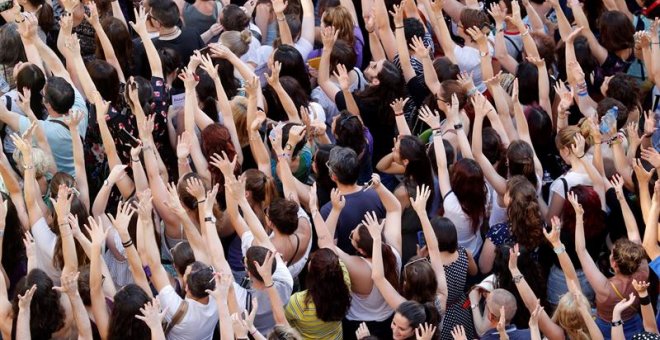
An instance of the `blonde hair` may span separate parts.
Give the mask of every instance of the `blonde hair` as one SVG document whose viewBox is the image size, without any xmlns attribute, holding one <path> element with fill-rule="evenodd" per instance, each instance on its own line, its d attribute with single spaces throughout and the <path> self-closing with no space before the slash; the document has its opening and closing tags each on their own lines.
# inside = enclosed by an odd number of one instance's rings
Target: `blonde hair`
<svg viewBox="0 0 660 340">
<path fill-rule="evenodd" d="M 340 6 L 329 8 L 323 13 L 322 21 L 325 26 L 332 26 L 339 31 L 338 35 L 338 39 L 342 40 L 349 44 L 349 46 L 353 47 L 355 43 L 354 26 L 353 18 L 349 11 L 344 7 L 340 5 Z"/>
<path fill-rule="evenodd" d="M 579 312 L 579 308 L 573 294 L 569 292 L 562 296 L 552 317 L 552 321 L 561 327 L 568 335 L 568 339 L 579 340 L 590 340 L 588 329 Z M 589 302 L 584 295 L 580 295 L 583 304 L 589 305 Z"/>
<path fill-rule="evenodd" d="M 559 130 L 555 138 L 555 143 L 558 151 L 564 148 L 569 148 L 569 152 L 571 147 L 571 146 L 575 144 L 574 138 L 578 133 L 582 135 L 588 142 L 590 134 L 588 127 L 580 127 L 573 125 L 570 126 L 567 126 Z M 584 150 L 588 150 L 589 146 L 587 141 Z"/>
<path fill-rule="evenodd" d="M 49 169 L 52 164 L 50 159 L 42 149 L 37 147 L 33 147 L 32 152 L 32 156 L 33 164 L 35 168 L 35 177 L 38 179 L 44 176 L 49 173 Z M 12 155 L 13 160 L 16 162 L 17 167 L 22 177 L 24 174 L 24 163 L 22 155 L 20 151 L 17 148 Z"/>
<path fill-rule="evenodd" d="M 235 123 L 239 141 L 241 147 L 249 144 L 248 128 L 247 123 L 247 105 L 248 99 L 242 96 L 235 96 L 230 102 L 232 111 L 232 115 Z"/>
<path fill-rule="evenodd" d="M 226 31 L 221 34 L 219 39 L 221 43 L 229 48 L 236 56 L 240 57 L 246 53 L 249 49 L 250 44 L 252 37 L 252 32 L 248 29 L 241 31 Z"/>
</svg>

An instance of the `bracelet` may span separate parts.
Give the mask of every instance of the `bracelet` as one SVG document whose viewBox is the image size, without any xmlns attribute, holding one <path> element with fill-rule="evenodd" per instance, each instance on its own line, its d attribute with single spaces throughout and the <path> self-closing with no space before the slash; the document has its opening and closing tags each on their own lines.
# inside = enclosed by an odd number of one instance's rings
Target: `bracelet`
<svg viewBox="0 0 660 340">
<path fill-rule="evenodd" d="M 271 288 L 274 286 L 274 282 L 273 283 L 272 281 L 270 285 L 265 285 L 265 287 L 266 289 Z"/>
<path fill-rule="evenodd" d="M 463 128 L 463 124 L 461 123 L 454 125 L 454 129 L 457 130 L 461 129 Z"/>
<path fill-rule="evenodd" d="M 58 226 L 61 228 L 65 226 L 69 226 L 69 225 L 68 221 L 67 223 L 59 224 Z"/>
<path fill-rule="evenodd" d="M 138 159 L 131 159 L 132 163 L 133 162 L 139 163 L 140 161 L 139 157 Z"/>
<path fill-rule="evenodd" d="M 367 31 L 369 34 L 373 34 L 375 31 L 375 29 L 371 31 L 367 30 Z"/>
<path fill-rule="evenodd" d="M 402 112 L 399 113 L 395 113 L 394 115 L 398 117 L 399 116 L 401 116 L 405 114 Z"/>
<path fill-rule="evenodd" d="M 470 308 L 474 310 L 475 309 L 479 307 L 479 306 L 478 302 L 477 304 L 472 304 L 471 303 Z"/>
<path fill-rule="evenodd" d="M 34 169 L 34 165 L 25 165 L 24 163 L 23 167 L 25 170 L 32 169 Z"/>
<path fill-rule="evenodd" d="M 583 158 L 586 154 L 586 152 L 584 152 L 582 156 L 578 156 L 579 159 Z"/>
<path fill-rule="evenodd" d="M 612 321 L 611 323 L 611 327 L 616 327 L 621 326 L 623 325 L 623 321 L 621 320 L 617 320 L 619 321 Z"/>
<path fill-rule="evenodd" d="M 187 158 L 183 160 L 179 159 L 178 160 L 178 164 L 188 164 L 189 162 L 188 158 Z"/>
<path fill-rule="evenodd" d="M 521 274 L 515 276 L 513 276 L 513 280 L 516 284 L 521 282 L 524 278 L 525 277 Z"/>
<path fill-rule="evenodd" d="M 649 305 L 651 302 L 650 297 L 647 294 L 647 296 L 639 298 L 640 305 L 644 305 L 642 306 Z"/>
<path fill-rule="evenodd" d="M 588 96 L 588 91 L 585 90 L 585 91 L 578 92 L 577 94 L 579 97 L 583 97 Z"/>
<path fill-rule="evenodd" d="M 278 154 L 277 156 L 278 158 L 282 157 L 287 158 L 291 156 L 289 153 L 281 153 L 283 154 Z"/>
<path fill-rule="evenodd" d="M 124 248 L 128 248 L 133 245 L 133 243 L 132 239 L 127 240 L 129 241 L 123 242 L 122 241 L 122 245 Z"/>
<path fill-rule="evenodd" d="M 285 21 L 286 19 L 286 17 L 280 18 L 278 16 L 277 20 L 280 21 Z"/>
<path fill-rule="evenodd" d="M 521 33 L 521 37 L 523 37 L 527 35 L 529 35 L 530 31 L 529 33 L 529 30 L 524 31 L 526 32 Z"/>
<path fill-rule="evenodd" d="M 559 247 L 553 248 L 553 251 L 558 255 L 566 251 L 566 249 L 564 245 L 560 245 Z"/>
<path fill-rule="evenodd" d="M 404 26 L 395 26 L 395 29 L 399 29 L 404 28 Z"/>
</svg>

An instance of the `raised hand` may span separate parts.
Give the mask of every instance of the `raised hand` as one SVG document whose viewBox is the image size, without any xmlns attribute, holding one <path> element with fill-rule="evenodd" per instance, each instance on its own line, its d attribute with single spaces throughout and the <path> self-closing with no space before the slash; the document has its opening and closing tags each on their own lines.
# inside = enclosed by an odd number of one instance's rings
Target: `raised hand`
<svg viewBox="0 0 660 340">
<path fill-rule="evenodd" d="M 469 91 L 475 87 L 473 80 L 473 78 L 472 73 L 468 73 L 464 71 L 461 71 L 458 76 L 458 81 L 461 85 L 461 86 L 465 91 Z"/>
<path fill-rule="evenodd" d="M 281 14 L 285 11 L 286 7 L 287 9 L 288 1 L 282 0 L 271 0 L 272 8 L 274 13 L 277 14 Z"/>
<path fill-rule="evenodd" d="M 122 177 L 126 175 L 125 168 L 126 170 L 127 166 L 122 164 L 113 167 L 110 173 L 107 178 L 108 182 L 113 185 L 117 183 Z"/>
<path fill-rule="evenodd" d="M 647 293 L 648 287 L 650 286 L 650 282 L 642 281 L 638 281 L 635 279 L 633 279 L 632 283 L 635 290 L 637 291 L 640 296 L 642 295 L 646 295 Z"/>
<path fill-rule="evenodd" d="M 653 146 L 645 148 L 642 148 L 641 153 L 642 159 L 643 159 L 652 164 L 654 168 L 659 168 L 660 166 L 660 154 Z"/>
<path fill-rule="evenodd" d="M 479 47 L 483 48 L 483 47 L 487 48 L 488 46 L 488 40 L 486 36 L 481 30 L 476 28 L 477 27 L 468 27 L 466 31 L 473 41 L 477 43 Z"/>
<path fill-rule="evenodd" d="M 518 257 L 520 254 L 519 244 L 518 246 L 517 242 L 514 246 L 509 249 L 509 257 L 508 266 L 511 272 L 518 269 L 517 265 Z"/>
<path fill-rule="evenodd" d="M 232 274 L 220 273 L 214 273 L 214 277 L 216 285 L 215 284 L 215 289 L 211 290 L 206 290 L 206 293 L 214 297 L 218 303 L 222 303 L 227 300 L 228 293 L 233 281 L 233 277 Z"/>
<path fill-rule="evenodd" d="M 64 38 L 64 43 L 65 47 L 69 49 L 74 55 L 80 55 L 81 51 L 80 42 L 76 33 L 73 34 Z"/>
<path fill-rule="evenodd" d="M 137 193 L 138 198 L 138 202 L 136 205 L 138 210 L 139 218 L 145 221 L 151 219 L 153 208 L 152 197 L 150 188 L 143 191 Z"/>
<path fill-rule="evenodd" d="M 178 216 L 183 216 L 187 213 L 181 202 L 178 193 L 176 185 L 172 183 L 168 183 L 167 189 L 168 197 L 162 202 L 166 207 L 170 209 Z"/>
<path fill-rule="evenodd" d="M 275 87 L 280 84 L 279 77 L 281 70 L 282 66 L 281 62 L 278 61 L 274 61 L 273 66 L 271 70 L 271 75 L 266 74 L 266 79 L 269 85 L 273 86 L 271 87 Z"/>
<path fill-rule="evenodd" d="M 227 181 L 225 184 L 226 191 L 236 202 L 240 202 L 243 199 L 245 199 L 245 178 L 241 176 L 242 177 L 235 181 Z"/>
<path fill-rule="evenodd" d="M 638 146 L 641 142 L 641 139 L 639 135 L 638 124 L 637 122 L 631 122 L 626 125 L 626 130 L 628 138 L 629 144 L 630 145 Z"/>
<path fill-rule="evenodd" d="M 77 130 L 78 126 L 82 120 L 84 116 L 83 112 L 77 109 L 72 109 L 69 111 L 69 115 L 65 116 L 64 121 L 68 126 L 70 128 L 68 129 Z"/>
<path fill-rule="evenodd" d="M 219 65 L 213 65 L 212 58 L 208 55 L 201 55 L 201 62 L 200 67 L 209 74 L 209 75 L 214 81 L 219 80 L 219 78 L 218 69 Z"/>
<path fill-rule="evenodd" d="M 80 272 L 74 272 L 66 274 L 62 273 L 61 278 L 61 284 L 59 287 L 55 286 L 52 289 L 68 295 L 69 296 L 75 296 L 78 292 L 78 280 Z"/>
<path fill-rule="evenodd" d="M 190 177 L 192 178 L 187 179 L 186 184 L 186 191 L 194 197 L 196 198 L 198 204 L 203 203 L 206 199 L 206 193 L 207 191 L 202 181 L 198 178 Z"/>
<path fill-rule="evenodd" d="M 582 26 L 578 26 L 578 27 L 574 29 L 568 37 L 566 37 L 566 43 L 574 43 L 575 39 L 579 36 L 580 36 L 583 29 L 583 27 Z"/>
<path fill-rule="evenodd" d="M 261 277 L 263 283 L 265 287 L 272 287 L 274 283 L 272 277 L 272 269 L 273 263 L 275 259 L 275 256 L 279 256 L 275 252 L 269 251 L 266 256 L 264 260 L 263 264 L 260 264 L 256 261 L 254 261 L 255 268 Z"/>
<path fill-rule="evenodd" d="M 624 199 L 623 191 L 623 187 L 624 181 L 621 175 L 617 174 L 615 174 L 611 179 L 609 182 L 615 190 L 616 195 L 619 200 Z"/>
<path fill-rule="evenodd" d="M 258 92 L 260 87 L 259 80 L 257 76 L 254 76 L 246 80 L 244 87 L 246 92 L 248 96 L 248 98 L 254 97 L 256 96 Z M 258 109 L 257 113 L 261 112 Z"/>
<path fill-rule="evenodd" d="M 367 227 L 370 234 L 373 239 L 380 239 L 381 237 L 382 231 L 384 227 L 385 220 L 378 224 L 378 219 L 374 211 L 368 212 L 364 215 L 364 219 L 362 220 L 362 224 Z"/>
<path fill-rule="evenodd" d="M 132 217 L 136 211 L 134 207 L 131 204 L 123 202 L 119 202 L 117 212 L 115 217 L 109 214 L 106 214 L 112 224 L 118 232 L 122 233 L 128 233 L 128 226 L 130 222 Z"/>
<path fill-rule="evenodd" d="M 226 153 L 222 150 L 222 155 L 215 153 L 211 156 L 211 159 L 209 163 L 219 169 L 225 178 L 225 181 L 228 181 L 228 178 L 235 180 L 234 171 L 236 168 L 237 162 L 237 158 L 235 154 L 233 160 L 229 161 L 229 158 Z"/>
<path fill-rule="evenodd" d="M 414 198 L 412 196 L 410 197 L 411 205 L 415 211 L 419 214 L 426 214 L 426 208 L 427 202 L 430 196 L 431 192 L 430 188 L 424 183 L 421 187 L 419 186 L 416 187 L 416 194 Z"/>
<path fill-rule="evenodd" d="M 192 145 L 191 136 L 188 131 L 184 131 L 182 134 L 177 137 L 177 146 L 176 150 L 177 158 L 182 159 L 187 159 L 190 154 Z"/>
<path fill-rule="evenodd" d="M 629 298 L 627 299 L 623 299 L 617 303 L 614 307 L 613 311 L 613 315 L 616 315 L 620 317 L 622 312 L 631 307 L 634 302 L 636 297 L 634 293 L 630 293 Z M 612 321 L 616 321 L 618 320 L 614 320 Z"/>
<path fill-rule="evenodd" d="M 36 256 L 36 246 L 35 241 L 31 233 L 31 232 L 28 231 L 24 233 L 24 236 L 22 240 L 25 247 L 26 253 L 26 255 L 28 259 L 33 258 Z"/>
<path fill-rule="evenodd" d="M 331 51 L 334 46 L 334 44 L 337 40 L 339 31 L 337 30 L 332 26 L 327 26 L 321 30 L 322 41 L 324 50 Z"/>
<path fill-rule="evenodd" d="M 337 64 L 335 72 L 333 74 L 338 81 L 341 89 L 343 91 L 348 91 L 350 87 L 351 84 L 347 69 L 346 68 L 343 64 Z"/>
<path fill-rule="evenodd" d="M 24 87 L 21 91 L 17 91 L 18 93 L 18 104 L 20 108 L 24 113 L 28 114 L 29 111 L 33 117 L 34 113 L 32 111 L 30 104 L 31 98 L 31 91 L 28 87 Z"/>
<path fill-rule="evenodd" d="M 91 1 L 86 4 L 87 9 L 88 9 L 90 13 L 88 16 L 85 12 L 85 17 L 88 22 L 94 27 L 100 27 L 101 24 L 100 21 L 98 10 L 95 1 Z"/>
<path fill-rule="evenodd" d="M 581 133 L 576 133 L 573 139 L 575 143 L 571 144 L 571 148 L 573 155 L 579 158 L 580 158 L 584 157 L 585 153 L 585 139 L 582 135 Z"/>
<path fill-rule="evenodd" d="M 582 206 L 578 201 L 577 195 L 573 192 L 571 190 L 568 194 L 568 199 L 575 211 L 576 215 L 583 216 L 584 212 L 584 210 Z"/>
<path fill-rule="evenodd" d="M 338 188 L 333 188 L 331 192 L 331 201 L 332 209 L 334 209 L 338 211 L 341 211 L 344 207 L 346 203 L 345 197 L 343 195 Z"/>
<path fill-rule="evenodd" d="M 162 326 L 162 321 L 167 310 L 167 309 L 161 311 L 160 303 L 158 299 L 154 299 L 146 303 L 145 303 L 144 307 L 140 308 L 140 314 L 136 314 L 134 318 L 141 320 L 151 329 L 155 329 Z"/>
<path fill-rule="evenodd" d="M 431 111 L 429 107 L 426 104 L 419 109 L 419 118 L 423 121 L 433 129 L 435 130 L 440 128 L 440 116 L 437 110 Z"/>
<path fill-rule="evenodd" d="M 415 57 L 419 59 L 426 58 L 424 57 L 429 58 L 430 56 L 430 52 L 429 48 L 425 46 L 423 41 L 420 37 L 416 36 L 413 36 L 411 44 L 409 44 L 409 46 L 414 52 Z"/>
<path fill-rule="evenodd" d="M 490 8 L 488 12 L 493 18 L 495 22 L 497 27 L 498 27 L 502 26 L 506 17 L 506 13 L 502 10 L 498 2 L 495 2 L 491 3 Z"/>
<path fill-rule="evenodd" d="M 356 338 L 359 340 L 366 338 L 370 336 L 370 332 L 365 322 L 361 322 L 356 332 Z"/>
<path fill-rule="evenodd" d="M 633 163 L 633 168 L 636 176 L 640 184 L 648 184 L 652 178 L 656 168 L 652 168 L 650 171 L 646 171 L 640 159 L 636 158 Z"/>
<path fill-rule="evenodd" d="M 419 326 L 415 329 L 416 340 L 431 340 L 436 330 L 436 327 L 425 322 L 425 323 Z"/>
<path fill-rule="evenodd" d="M 467 337 L 465 333 L 464 327 L 461 325 L 455 325 L 451 332 L 451 334 L 454 340 L 467 340 Z"/>
<path fill-rule="evenodd" d="M 560 102 L 558 106 L 558 111 L 561 115 L 569 109 L 572 106 L 574 98 L 574 93 L 573 89 L 568 89 L 561 80 L 555 84 L 554 88 L 556 93 L 560 97 Z"/>
<path fill-rule="evenodd" d="M 102 226 L 102 222 L 100 217 L 96 221 L 91 215 L 88 219 L 88 223 L 85 227 L 89 236 L 90 236 L 90 240 L 93 246 L 101 247 L 104 243 L 106 239 L 107 234 L 110 229 L 104 230 Z"/>
<path fill-rule="evenodd" d="M 65 220 L 68 215 L 70 211 L 71 207 L 71 202 L 73 198 L 73 194 L 70 188 L 65 184 L 60 184 L 58 189 L 58 193 L 57 198 L 51 198 L 55 211 L 59 219 Z"/>
<path fill-rule="evenodd" d="M 410 97 L 406 97 L 405 99 L 403 98 L 398 98 L 393 101 L 390 105 L 390 106 L 395 114 L 400 114 L 404 112 L 404 108 L 407 102 L 409 101 Z"/>
<path fill-rule="evenodd" d="M 558 216 L 553 216 L 551 220 L 552 227 L 550 232 L 547 232 L 545 228 L 542 229 L 544 234 L 546 238 L 551 244 L 554 248 L 560 247 L 561 243 L 560 236 L 561 226 L 561 222 Z"/>
<path fill-rule="evenodd" d="M 19 309 L 24 310 L 29 310 L 31 305 L 31 302 L 37 287 L 34 283 L 31 288 L 26 291 L 23 295 L 18 294 L 19 304 L 18 302 L 19 308 Z"/>
<path fill-rule="evenodd" d="M 496 328 L 497 330 L 500 334 L 505 333 L 506 333 L 506 322 L 505 307 L 503 306 L 501 306 L 500 310 L 500 314 Z"/>
<path fill-rule="evenodd" d="M 538 320 L 544 309 L 538 302 L 534 310 L 531 314 L 530 318 L 529 323 L 530 328 L 534 328 L 538 327 Z"/>
<path fill-rule="evenodd" d="M 650 110 L 645 113 L 644 131 L 644 135 L 649 136 L 650 136 L 654 133 L 656 129 L 656 125 L 655 114 L 651 111 Z"/>
<path fill-rule="evenodd" d="M 105 121 L 105 117 L 110 107 L 110 102 L 104 100 L 100 93 L 96 90 L 92 95 L 92 100 L 95 106 L 96 110 L 96 116 L 98 121 Z"/>
<path fill-rule="evenodd" d="M 451 101 L 451 106 L 447 113 L 447 119 L 455 124 L 460 122 L 459 107 L 459 102 L 456 94 L 455 92 L 452 96 Z"/>
<path fill-rule="evenodd" d="M 184 67 L 181 73 L 179 73 L 178 78 L 184 82 L 184 85 L 186 89 L 194 89 L 197 85 L 199 81 L 199 77 L 195 74 L 193 70 L 188 67 Z"/>
<path fill-rule="evenodd" d="M 392 17 L 393 17 L 393 21 L 395 25 L 395 27 L 399 27 L 403 26 L 404 17 L 403 19 L 405 4 L 406 0 L 402 0 L 399 5 L 394 4 L 393 9 L 394 10 L 389 12 Z"/>
<path fill-rule="evenodd" d="M 538 68 L 547 66 L 546 65 L 545 60 L 542 58 L 537 58 L 533 56 L 527 56 L 526 58 L 528 62 L 529 62 L 536 66 Z"/>
</svg>

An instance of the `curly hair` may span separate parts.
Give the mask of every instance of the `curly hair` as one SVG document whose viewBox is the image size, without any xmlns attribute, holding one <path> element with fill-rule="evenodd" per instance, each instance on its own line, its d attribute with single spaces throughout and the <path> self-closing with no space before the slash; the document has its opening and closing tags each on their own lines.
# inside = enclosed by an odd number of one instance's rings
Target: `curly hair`
<svg viewBox="0 0 660 340">
<path fill-rule="evenodd" d="M 351 297 L 349 288 L 344 280 L 344 272 L 338 257 L 334 252 L 325 248 L 316 251 L 310 258 L 308 272 L 306 277 L 307 293 L 305 301 L 308 305 L 312 300 L 316 308 L 316 314 L 319 319 L 326 322 L 341 321 L 350 307 Z"/>
<path fill-rule="evenodd" d="M 543 241 L 544 237 L 542 231 L 544 223 L 535 187 L 523 176 L 515 176 L 507 181 L 507 193 L 511 200 L 507 208 L 507 214 L 511 231 L 516 240 L 522 245 L 532 250 L 539 246 Z"/>
<path fill-rule="evenodd" d="M 53 333 L 64 327 L 65 323 L 66 315 L 64 308 L 60 305 L 60 293 L 53 289 L 53 281 L 42 269 L 34 269 L 30 271 L 21 284 L 18 285 L 15 298 L 13 299 L 12 308 L 14 316 L 13 321 L 15 326 L 17 320 L 19 311 L 18 300 L 18 295 L 24 295 L 27 290 L 36 284 L 36 289 L 33 296 L 30 307 L 30 328 L 32 339 L 51 339 Z M 12 328 L 12 338 L 15 337 L 16 326 Z"/>
<path fill-rule="evenodd" d="M 151 300 L 147 293 L 138 286 L 134 284 L 128 284 L 118 291 L 114 297 L 114 306 L 111 313 L 108 328 L 108 339 L 113 340 L 128 339 L 146 339 L 150 338 L 151 331 L 147 325 L 142 321 L 135 318 L 135 315 L 140 314 L 140 310 L 147 302 Z"/>
</svg>

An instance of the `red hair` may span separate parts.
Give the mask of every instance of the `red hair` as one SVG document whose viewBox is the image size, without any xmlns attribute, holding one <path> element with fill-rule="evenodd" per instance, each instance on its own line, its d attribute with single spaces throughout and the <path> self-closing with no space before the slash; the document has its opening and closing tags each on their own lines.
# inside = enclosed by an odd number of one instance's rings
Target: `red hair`
<svg viewBox="0 0 660 340">
<path fill-rule="evenodd" d="M 208 126 L 201 131 L 201 147 L 204 157 L 209 161 L 214 154 L 222 155 L 223 150 L 231 161 L 233 160 L 237 153 L 235 148 L 231 140 L 231 135 L 228 129 L 223 125 L 219 123 L 215 123 Z M 209 164 L 209 170 L 212 175 L 212 182 L 220 184 L 217 197 L 221 202 L 224 209 L 224 177 L 219 169 Z M 234 173 L 236 175 L 240 174 L 241 165 L 237 163 Z"/>
</svg>

